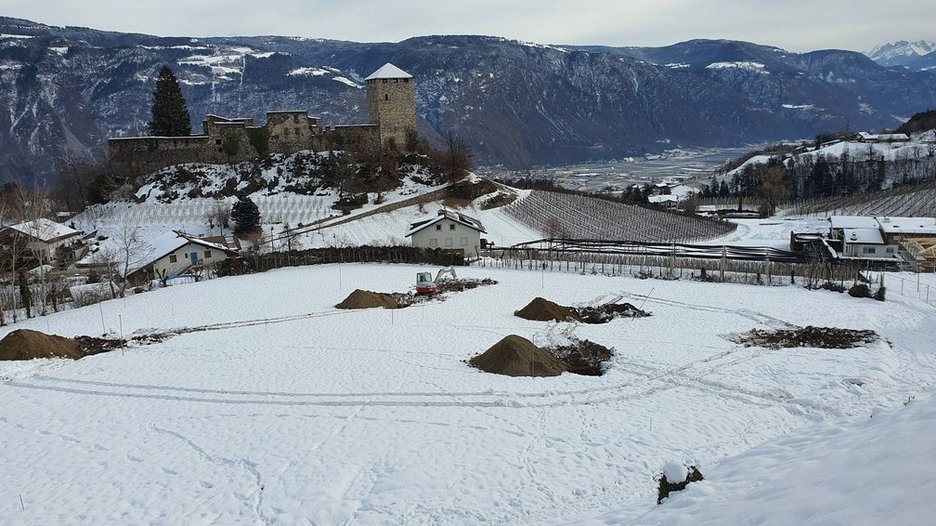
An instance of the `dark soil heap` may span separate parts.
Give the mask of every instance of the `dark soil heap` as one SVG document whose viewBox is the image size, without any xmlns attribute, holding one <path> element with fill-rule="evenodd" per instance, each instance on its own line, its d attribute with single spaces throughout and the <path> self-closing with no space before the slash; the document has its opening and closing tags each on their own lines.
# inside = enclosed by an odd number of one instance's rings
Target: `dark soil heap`
<svg viewBox="0 0 936 526">
<path fill-rule="evenodd" d="M 39 358 L 50 358 L 57 357 L 74 359 L 122 348 L 126 342 L 118 339 L 113 340 L 83 336 L 79 336 L 73 339 L 55 335 L 49 335 L 36 331 L 25 329 L 20 329 L 11 332 L 0 341 L 0 360 L 29 360 Z"/>
<path fill-rule="evenodd" d="M 536 321 L 563 321 L 575 319 L 573 312 L 568 308 L 557 304 L 553 302 L 540 297 L 535 297 L 529 304 L 520 310 L 516 311 L 515 315 L 524 319 Z"/>
<path fill-rule="evenodd" d="M 763 330 L 755 329 L 738 335 L 730 340 L 748 346 L 759 346 L 771 348 L 786 348 L 803 347 L 841 349 L 857 347 L 877 340 L 879 336 L 872 330 L 864 330 L 844 329 L 832 327 L 820 327 L 809 326 L 794 330 Z"/>
<path fill-rule="evenodd" d="M 616 303 L 610 303 L 595 307 L 588 307 L 572 309 L 573 313 L 578 320 L 584 323 L 595 324 L 599 324 L 606 323 L 618 317 L 626 317 L 630 318 L 639 317 L 646 317 L 650 315 L 649 313 L 640 309 L 629 303 L 618 304 Z"/>
<path fill-rule="evenodd" d="M 595 307 L 585 307 L 579 308 L 562 306 L 540 297 L 536 297 L 524 308 L 515 312 L 516 316 L 529 320 L 538 321 L 564 321 L 575 320 L 583 323 L 596 324 L 606 323 L 617 317 L 646 317 L 650 314 L 629 303 L 618 304 L 610 303 Z"/>
<path fill-rule="evenodd" d="M 545 350 L 541 349 L 525 338 L 515 335 L 508 335 L 482 354 L 471 359 L 468 363 L 486 372 L 511 376 L 535 376 L 540 377 L 557 376 L 568 370 L 566 364 L 561 361 Z"/>
<path fill-rule="evenodd" d="M 480 280 L 474 279 L 466 279 L 442 280 L 436 283 L 438 289 L 438 293 L 459 292 L 476 288 L 480 286 L 485 286 L 497 284 L 497 281 L 490 278 L 485 278 Z"/>
<path fill-rule="evenodd" d="M 688 477 L 683 481 L 674 482 L 668 481 L 665 475 L 661 475 L 659 481 L 657 505 L 662 504 L 663 500 L 668 497 L 671 492 L 681 491 L 687 487 L 689 483 L 705 480 L 700 471 L 694 466 L 689 466 L 688 471 Z"/>
<path fill-rule="evenodd" d="M 604 374 L 603 365 L 613 356 L 613 350 L 588 340 L 577 340 L 571 345 L 547 349 L 552 354 L 565 363 L 569 371 L 575 374 L 594 376 L 600 376 Z"/>
<path fill-rule="evenodd" d="M 396 309 L 408 306 L 408 303 L 404 304 L 394 295 L 385 293 L 380 293 L 356 289 L 343 301 L 336 306 L 336 308 L 343 309 L 356 309 L 375 308 L 379 307 L 387 309 Z"/>
</svg>

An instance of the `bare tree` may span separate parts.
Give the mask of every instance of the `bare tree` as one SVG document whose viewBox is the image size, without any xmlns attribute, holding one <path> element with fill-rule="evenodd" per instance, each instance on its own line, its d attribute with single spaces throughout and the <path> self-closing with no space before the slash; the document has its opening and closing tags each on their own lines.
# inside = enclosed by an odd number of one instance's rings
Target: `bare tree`
<svg viewBox="0 0 936 526">
<path fill-rule="evenodd" d="M 223 229 L 229 227 L 231 214 L 231 207 L 225 200 L 216 200 L 207 214 L 206 219 L 210 228 L 219 227 L 223 236 Z"/>
<path fill-rule="evenodd" d="M 144 258 L 151 251 L 151 247 L 142 237 L 138 227 L 134 227 L 124 224 L 121 229 L 115 237 L 118 244 L 116 265 L 119 265 L 121 278 L 118 293 L 119 297 L 124 297 L 126 288 L 128 284 L 130 271 L 145 263 Z"/>
</svg>

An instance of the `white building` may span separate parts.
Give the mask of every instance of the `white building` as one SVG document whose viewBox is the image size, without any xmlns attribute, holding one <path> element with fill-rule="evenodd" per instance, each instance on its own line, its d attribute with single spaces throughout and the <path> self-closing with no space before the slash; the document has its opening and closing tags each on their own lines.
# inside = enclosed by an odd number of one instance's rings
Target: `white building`
<svg viewBox="0 0 936 526">
<path fill-rule="evenodd" d="M 60 248 L 74 243 L 80 237 L 80 232 L 69 227 L 44 218 L 40 218 L 7 227 L 2 232 L 2 236 L 6 245 L 21 239 L 26 241 L 26 248 L 43 263 L 53 261 L 57 256 Z"/>
<path fill-rule="evenodd" d="M 148 242 L 148 250 L 129 266 L 128 275 L 142 273 L 149 279 L 175 276 L 197 266 L 206 266 L 219 263 L 231 256 L 236 255 L 237 251 L 220 243 L 189 236 L 179 232 L 168 232 Z"/>
<path fill-rule="evenodd" d="M 842 256 L 846 257 L 869 259 L 896 259 L 897 255 L 897 244 L 886 244 L 880 230 L 863 228 L 861 229 L 844 229 L 842 240 L 843 244 Z"/>
<path fill-rule="evenodd" d="M 479 220 L 460 213 L 442 209 L 434 216 L 429 216 L 412 223 L 405 237 L 411 237 L 413 246 L 432 249 L 439 248 L 453 250 L 459 249 L 463 250 L 466 256 L 477 256 L 481 245 L 480 234 L 487 232 Z"/>
</svg>

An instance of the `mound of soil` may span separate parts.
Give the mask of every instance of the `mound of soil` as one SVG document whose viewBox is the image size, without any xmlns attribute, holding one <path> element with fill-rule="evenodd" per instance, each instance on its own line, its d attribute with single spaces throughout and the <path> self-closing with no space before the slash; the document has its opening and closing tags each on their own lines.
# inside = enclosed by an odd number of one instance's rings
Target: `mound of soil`
<svg viewBox="0 0 936 526">
<path fill-rule="evenodd" d="M 573 311 L 567 307 L 562 306 L 540 297 L 535 297 L 529 304 L 520 310 L 516 311 L 515 315 L 524 319 L 536 321 L 563 321 L 575 319 Z"/>
<path fill-rule="evenodd" d="M 567 365 L 545 350 L 541 349 L 525 338 L 515 335 L 508 335 L 485 352 L 469 360 L 469 364 L 490 373 L 512 376 L 535 376 L 539 377 L 558 376 L 567 370 Z"/>
<path fill-rule="evenodd" d="M 585 307 L 579 308 L 562 306 L 540 297 L 536 297 L 524 308 L 515 312 L 516 316 L 529 320 L 538 321 L 562 321 L 575 320 L 583 323 L 596 324 L 606 323 L 618 317 L 645 317 L 651 315 L 629 303 L 618 304 L 610 303 L 595 307 Z"/>
<path fill-rule="evenodd" d="M 794 330 L 763 330 L 755 329 L 738 335 L 730 340 L 748 346 L 758 346 L 772 348 L 785 348 L 804 347 L 841 349 L 858 347 L 876 340 L 880 337 L 873 330 L 862 330 L 844 329 L 832 327 L 820 327 L 809 326 Z"/>
<path fill-rule="evenodd" d="M 380 293 L 357 289 L 344 300 L 340 303 L 336 305 L 336 308 L 343 309 L 354 309 L 375 308 L 396 309 L 408 306 L 408 303 L 401 305 L 400 301 L 395 295 L 384 293 Z"/>
<path fill-rule="evenodd" d="M 588 340 L 577 340 L 571 345 L 548 348 L 549 352 L 565 363 L 569 371 L 575 374 L 594 376 L 601 376 L 604 372 L 604 363 L 608 361 L 613 354 L 613 350 Z"/>
<path fill-rule="evenodd" d="M 46 358 L 59 357 L 77 359 L 85 356 L 79 346 L 74 340 L 56 335 L 49 335 L 36 331 L 25 329 L 20 329 L 11 332 L 0 341 L 0 360 L 27 360 L 39 358 Z"/>
<path fill-rule="evenodd" d="M 76 359 L 121 348 L 127 343 L 123 340 L 98 338 L 87 336 L 78 336 L 73 339 L 55 335 L 49 335 L 36 331 L 25 329 L 20 329 L 11 332 L 0 341 L 0 360 L 29 360 L 39 358 L 51 358 L 56 357 Z"/>
<path fill-rule="evenodd" d="M 438 293 L 459 292 L 476 288 L 480 286 L 485 286 L 497 284 L 497 281 L 489 278 L 485 278 L 480 280 L 474 279 L 443 280 L 437 283 Z"/>
<path fill-rule="evenodd" d="M 606 323 L 618 317 L 626 317 L 630 318 L 639 317 L 646 317 L 650 315 L 649 313 L 640 309 L 629 303 L 610 303 L 595 307 L 588 307 L 571 309 L 576 319 L 584 323 L 595 324 L 599 324 Z"/>
</svg>

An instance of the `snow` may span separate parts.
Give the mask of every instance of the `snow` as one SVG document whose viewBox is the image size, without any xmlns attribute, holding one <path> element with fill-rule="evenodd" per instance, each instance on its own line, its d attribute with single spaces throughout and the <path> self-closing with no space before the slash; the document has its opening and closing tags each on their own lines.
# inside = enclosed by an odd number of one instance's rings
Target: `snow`
<svg viewBox="0 0 936 526">
<path fill-rule="evenodd" d="M 913 400 L 905 407 L 873 413 L 873 418 L 862 419 L 841 427 L 823 426 L 770 442 L 724 462 L 705 474 L 706 480 L 690 484 L 685 491 L 672 494 L 667 502 L 632 522 L 646 525 L 721 524 L 927 524 L 936 512 L 936 480 L 931 475 L 933 464 L 933 446 L 930 438 L 936 430 L 936 399 Z M 597 523 L 618 524 L 614 514 L 609 514 Z"/>
<path fill-rule="evenodd" d="M 498 283 L 404 310 L 339 311 L 332 307 L 355 289 L 406 291 L 424 265 L 338 264 L 282 269 L 161 289 L 0 328 L 0 335 L 22 327 L 65 335 L 186 330 L 164 341 L 82 359 L 0 363 L 0 483 L 6 490 L 0 508 L 5 524 L 90 523 L 405 523 L 409 524 L 678 523 L 697 516 L 710 523 L 775 523 L 926 523 L 934 511 L 931 436 L 936 429 L 936 412 L 926 400 L 936 382 L 936 317 L 931 307 L 901 295 L 882 303 L 827 291 L 482 268 L 458 268 L 459 277 L 496 279 Z M 573 336 L 616 347 L 607 375 L 599 377 L 512 378 L 480 373 L 463 362 L 509 334 L 520 334 L 541 345 Z M 786 328 L 792 324 L 874 329 L 884 340 L 848 350 L 746 348 L 731 343 L 724 336 L 755 328 Z M 512 314 L 536 295 L 572 306 L 624 300 L 651 311 L 653 316 L 589 326 L 525 321 Z M 698 465 L 706 478 L 657 508 L 655 476 L 669 460 Z"/>
<path fill-rule="evenodd" d="M 329 73 L 329 71 L 321 68 L 311 67 L 304 67 L 291 70 L 287 73 L 287 76 L 321 76 Z"/>
<path fill-rule="evenodd" d="M 25 222 L 9 226 L 8 228 L 32 237 L 40 241 L 49 242 L 65 237 L 79 235 L 78 231 L 67 226 L 50 220 L 45 218 L 40 218 L 35 220 Z"/>
<path fill-rule="evenodd" d="M 847 243 L 874 244 L 883 245 L 884 241 L 879 229 L 872 229 L 860 228 L 858 229 L 843 229 L 843 238 Z"/>
<path fill-rule="evenodd" d="M 751 61 L 735 61 L 733 62 L 719 62 L 711 63 L 706 66 L 706 69 L 718 70 L 729 69 L 738 69 L 766 74 L 767 73 L 765 64 Z"/>
<path fill-rule="evenodd" d="M 679 483 L 685 481 L 689 475 L 687 467 L 680 463 L 674 462 L 668 462 L 663 469 L 663 474 L 668 482 L 673 483 Z"/>
<path fill-rule="evenodd" d="M 332 80 L 340 82 L 347 85 L 358 89 L 363 88 L 363 86 L 343 76 L 336 76 L 332 78 Z"/>
<path fill-rule="evenodd" d="M 896 235 L 896 234 L 919 235 L 932 235 L 936 234 L 936 218 L 928 217 L 876 217 L 875 222 L 880 225 L 880 230 L 886 234 Z"/>
<path fill-rule="evenodd" d="M 782 107 L 788 109 L 795 109 L 804 110 L 815 109 L 815 105 L 811 104 L 782 104 Z"/>
<path fill-rule="evenodd" d="M 366 78 L 365 80 L 388 79 L 396 79 L 413 78 L 413 76 L 394 65 L 390 63 L 387 63 L 381 67 Z"/>
</svg>

